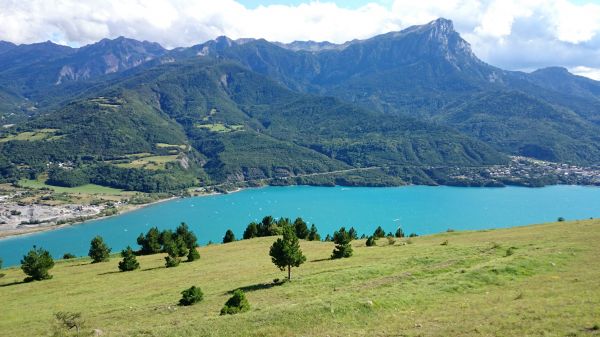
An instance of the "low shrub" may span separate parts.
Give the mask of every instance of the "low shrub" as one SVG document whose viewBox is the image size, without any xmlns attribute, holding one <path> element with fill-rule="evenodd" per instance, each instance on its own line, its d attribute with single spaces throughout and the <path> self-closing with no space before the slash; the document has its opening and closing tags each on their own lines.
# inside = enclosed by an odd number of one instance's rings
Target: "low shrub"
<svg viewBox="0 0 600 337">
<path fill-rule="evenodd" d="M 198 287 L 193 286 L 181 292 L 182 296 L 182 297 L 179 302 L 179 304 L 183 306 L 187 306 L 192 305 L 201 301 L 202 301 L 203 297 L 203 293 L 199 287 Z"/>
<path fill-rule="evenodd" d="M 506 257 L 511 256 L 513 255 L 516 249 L 515 247 L 509 247 L 507 250 L 505 255 Z"/>
<path fill-rule="evenodd" d="M 187 262 L 192 262 L 200 259 L 200 255 L 197 249 L 190 249 L 187 256 Z"/>
<path fill-rule="evenodd" d="M 231 314 L 235 314 L 247 311 L 251 308 L 246 298 L 244 292 L 240 289 L 238 289 L 233 292 L 233 296 L 226 302 L 220 313 L 222 315 Z"/>
<path fill-rule="evenodd" d="M 182 259 L 177 256 L 173 256 L 169 255 L 165 257 L 165 261 L 166 261 L 165 265 L 167 268 L 176 267 L 180 264 L 181 260 Z"/>
</svg>

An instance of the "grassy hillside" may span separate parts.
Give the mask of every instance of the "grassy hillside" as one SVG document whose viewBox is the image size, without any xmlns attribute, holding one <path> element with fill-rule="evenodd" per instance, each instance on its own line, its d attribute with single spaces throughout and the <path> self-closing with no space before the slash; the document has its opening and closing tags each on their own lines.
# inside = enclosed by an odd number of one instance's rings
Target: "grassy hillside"
<svg viewBox="0 0 600 337">
<path fill-rule="evenodd" d="M 50 330 L 53 313 L 60 311 L 82 312 L 88 329 L 101 329 L 105 336 L 454 336 L 598 336 L 597 326 L 600 322 L 600 270 L 595 267 L 600 251 L 600 220 L 548 224 L 509 229 L 441 234 L 398 241 L 390 247 L 385 239 L 379 240 L 377 247 L 365 247 L 364 240 L 354 241 L 355 257 L 339 260 L 329 260 L 333 243 L 301 242 L 308 262 L 292 272 L 293 282 L 271 286 L 272 279 L 285 276 L 271 264 L 267 249 L 275 238 L 269 237 L 200 248 L 201 260 L 165 270 L 162 255 L 140 257 L 141 271 L 118 273 L 116 257 L 107 263 L 91 264 L 85 259 L 59 262 L 52 271 L 54 278 L 44 282 L 20 283 L 24 276 L 18 268 L 3 270 L 6 275 L 0 281 L 0 297 L 3 301 L 0 331 L 8 336 L 40 336 Z M 233 289 L 244 288 L 251 305 L 250 312 L 226 317 L 218 314 Z M 204 292 L 204 301 L 192 307 L 177 307 L 180 291 L 193 285 L 200 286 Z"/>
</svg>

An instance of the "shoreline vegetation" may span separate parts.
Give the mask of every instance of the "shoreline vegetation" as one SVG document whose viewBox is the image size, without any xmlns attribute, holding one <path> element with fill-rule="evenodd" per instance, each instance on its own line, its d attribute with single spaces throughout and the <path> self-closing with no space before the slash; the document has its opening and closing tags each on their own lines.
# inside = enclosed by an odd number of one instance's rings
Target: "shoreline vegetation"
<svg viewBox="0 0 600 337">
<path fill-rule="evenodd" d="M 14 336 L 39 335 L 47 332 L 58 311 L 83 318 L 82 332 L 101 331 L 103 335 L 136 336 L 141 334 L 156 336 L 277 336 L 295 334 L 310 336 L 330 335 L 335 336 L 392 335 L 493 335 L 512 336 L 553 334 L 580 336 L 597 333 L 599 323 L 596 309 L 600 303 L 597 280 L 600 272 L 599 268 L 591 268 L 599 253 L 599 247 L 590 243 L 598 240 L 600 220 L 563 221 L 492 230 L 454 231 L 415 237 L 394 236 L 393 240 L 382 238 L 376 245 L 368 245 L 368 239 L 347 239 L 354 234 L 340 229 L 333 242 L 290 239 L 287 244 L 296 249 L 293 261 L 280 256 L 276 247 L 286 244 L 278 234 L 204 246 L 195 249 L 201 257 L 197 262 L 180 264 L 174 268 L 164 265 L 168 252 L 132 256 L 121 252 L 124 262 L 127 255 L 135 265 L 126 271 L 118 267 L 124 264 L 116 253 L 101 263 L 92 263 L 88 257 L 58 260 L 50 266 L 50 275 L 40 282 L 23 282 L 24 272 L 17 266 L 3 269 L 0 281 L 0 295 L 5 301 L 5 318 L 0 325 L 3 332 Z M 231 295 L 243 294 L 244 307 L 233 316 L 223 317 L 223 303 L 229 303 Z M 331 256 L 341 245 L 351 249 L 342 259 Z M 286 280 L 290 265 L 294 267 L 291 281 Z M 22 294 L 26 292 L 37 299 L 32 302 Z M 268 325 L 254 323 L 261 319 L 272 323 Z M 171 233 L 185 237 L 186 230 Z"/>
</svg>

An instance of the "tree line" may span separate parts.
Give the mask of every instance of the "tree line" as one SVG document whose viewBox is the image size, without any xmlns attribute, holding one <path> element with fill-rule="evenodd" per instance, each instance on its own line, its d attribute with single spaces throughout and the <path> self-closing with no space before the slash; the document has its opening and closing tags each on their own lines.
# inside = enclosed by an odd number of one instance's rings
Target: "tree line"
<svg viewBox="0 0 600 337">
<path fill-rule="evenodd" d="M 292 222 L 287 217 L 276 220 L 271 216 L 267 216 L 259 223 L 251 222 L 244 232 L 243 239 L 251 239 L 256 237 L 279 236 L 270 247 L 268 252 L 274 265 L 282 271 L 287 271 L 287 281 L 291 281 L 291 271 L 304 263 L 307 260 L 300 247 L 300 240 L 315 241 L 320 241 L 320 236 L 314 223 L 310 228 L 302 218 L 298 218 Z M 119 270 L 123 272 L 131 271 L 141 268 L 136 256 L 165 253 L 165 268 L 178 267 L 183 257 L 187 257 L 186 262 L 192 262 L 199 259 L 197 236 L 189 228 L 187 224 L 181 223 L 174 231 L 170 229 L 161 231 L 156 227 L 150 228 L 147 233 L 141 233 L 136 240 L 141 249 L 135 251 L 129 246 L 122 250 L 120 254 L 122 259 L 118 264 Z M 21 259 L 21 268 L 26 275 L 25 282 L 45 280 L 53 277 L 48 271 L 54 267 L 54 260 L 48 251 L 35 246 Z M 334 259 L 348 258 L 353 255 L 352 241 L 358 239 L 358 233 L 352 226 L 348 231 L 344 226 L 335 231 L 328 241 L 333 241 L 334 247 L 330 257 Z M 91 240 L 88 255 L 93 263 L 109 262 L 111 249 L 100 235 Z M 233 314 L 249 310 L 249 304 L 242 290 L 238 289 L 222 308 L 221 314 Z M 387 235 L 380 225 L 370 236 L 362 235 L 366 239 L 366 246 L 374 246 L 377 239 L 387 237 L 390 241 L 395 237 L 400 238 L 404 237 L 404 231 L 399 227 L 394 235 L 390 231 Z M 191 305 L 201 301 L 204 295 L 199 287 L 194 286 L 181 292 L 182 296 L 179 305 Z M 228 228 L 223 239 L 223 243 L 228 243 L 236 240 L 233 231 Z M 63 259 L 74 258 L 73 254 L 65 253 Z M 410 237 L 418 236 L 411 233 Z"/>
</svg>

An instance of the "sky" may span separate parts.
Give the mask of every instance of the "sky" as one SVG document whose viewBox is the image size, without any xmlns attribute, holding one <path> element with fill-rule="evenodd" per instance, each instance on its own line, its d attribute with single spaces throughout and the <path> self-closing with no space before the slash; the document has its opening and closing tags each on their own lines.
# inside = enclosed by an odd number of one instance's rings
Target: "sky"
<svg viewBox="0 0 600 337">
<path fill-rule="evenodd" d="M 58 0 L 0 0 L 0 39 L 17 43 L 30 43 L 50 40 L 57 43 L 78 47 L 105 38 L 127 37 L 158 42 L 168 48 L 193 45 L 224 35 L 234 39 L 249 37 L 284 42 L 299 40 L 329 41 L 339 43 L 354 39 L 364 39 L 379 34 L 403 29 L 412 25 L 423 24 L 440 17 L 453 20 L 455 28 L 471 45 L 476 55 L 488 63 L 505 69 L 529 71 L 548 66 L 564 66 L 574 73 L 600 80 L 600 0 L 346 0 Z"/>
</svg>

